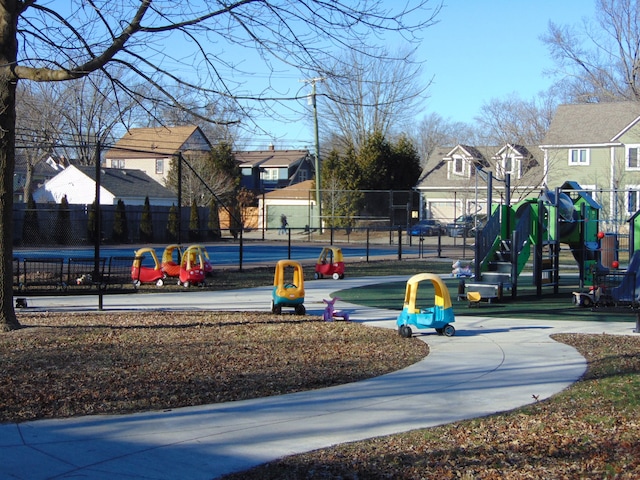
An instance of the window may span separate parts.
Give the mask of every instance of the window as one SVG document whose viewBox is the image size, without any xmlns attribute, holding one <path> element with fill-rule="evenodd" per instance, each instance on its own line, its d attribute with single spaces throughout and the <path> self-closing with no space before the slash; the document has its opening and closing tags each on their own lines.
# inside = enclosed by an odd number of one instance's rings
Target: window
<svg viewBox="0 0 640 480">
<path fill-rule="evenodd" d="M 111 159 L 111 168 L 124 169 L 125 167 L 125 160 L 123 159 Z"/>
<path fill-rule="evenodd" d="M 456 156 L 458 157 L 454 157 L 453 162 L 453 172 L 458 175 L 463 175 L 464 173 L 464 161 L 462 157 Z"/>
<path fill-rule="evenodd" d="M 513 166 L 514 164 L 513 157 L 509 156 L 506 156 L 503 161 L 503 169 L 505 174 L 508 173 L 513 173 Z"/>
<path fill-rule="evenodd" d="M 278 169 L 274 168 L 265 168 L 262 172 L 262 179 L 266 181 L 273 181 L 278 180 Z"/>
<path fill-rule="evenodd" d="M 640 169 L 640 146 L 627 146 L 627 153 L 626 157 L 627 161 L 626 164 L 628 169 Z"/>
<path fill-rule="evenodd" d="M 589 165 L 589 151 L 586 149 L 571 149 L 569 152 L 569 165 Z"/>
<path fill-rule="evenodd" d="M 635 214 L 640 207 L 640 187 L 636 186 L 630 186 L 627 192 L 627 204 L 626 206 L 627 214 Z"/>
<path fill-rule="evenodd" d="M 158 174 L 163 174 L 164 172 L 164 159 L 156 159 L 155 164 L 155 173 Z"/>
<path fill-rule="evenodd" d="M 498 173 L 501 178 L 506 178 L 506 175 L 509 174 L 513 176 L 516 175 L 518 179 L 520 177 L 519 166 L 520 162 L 513 157 L 514 156 L 506 155 L 501 158 L 501 162 L 498 166 Z"/>
</svg>

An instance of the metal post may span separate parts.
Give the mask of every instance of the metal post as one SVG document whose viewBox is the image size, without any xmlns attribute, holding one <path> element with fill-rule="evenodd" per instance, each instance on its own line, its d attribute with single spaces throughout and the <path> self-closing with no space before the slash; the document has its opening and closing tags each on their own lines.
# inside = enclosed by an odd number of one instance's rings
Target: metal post
<svg viewBox="0 0 640 480">
<path fill-rule="evenodd" d="M 370 230 L 371 229 L 367 228 L 366 233 L 366 261 L 368 264 L 369 260 L 369 250 L 370 234 Z"/>
<path fill-rule="evenodd" d="M 319 143 L 318 120 L 317 112 L 316 91 L 316 82 L 322 79 L 312 79 L 312 97 L 314 117 L 314 129 L 315 151 L 315 175 L 316 197 L 319 226 L 319 232 L 322 233 L 322 219 L 321 196 L 320 154 Z"/>
<path fill-rule="evenodd" d="M 177 159 L 178 163 L 177 167 L 178 177 L 177 193 L 178 199 L 177 211 L 178 215 L 178 224 L 177 241 L 178 245 L 181 245 L 181 240 L 182 220 L 181 215 L 182 193 L 182 155 L 180 152 Z M 229 223 L 231 223 L 231 218 L 229 218 Z"/>
<path fill-rule="evenodd" d="M 511 234 L 511 250 L 510 254 L 511 266 L 511 296 L 514 300 L 517 295 L 517 283 L 518 257 L 517 246 L 519 245 L 519 241 L 518 234 L 517 230 L 513 230 Z"/>
<path fill-rule="evenodd" d="M 242 272 L 243 268 L 243 234 L 244 226 L 245 225 L 241 224 L 240 232 L 239 245 L 239 271 Z"/>
<path fill-rule="evenodd" d="M 100 149 L 101 149 L 99 141 L 96 146 L 94 161 L 95 161 L 95 202 L 96 206 L 95 213 L 94 250 L 94 279 L 98 282 L 98 310 L 103 310 L 103 295 L 101 286 L 103 279 L 101 278 L 100 265 L 100 247 L 102 231 L 100 197 L 101 180 Z"/>
</svg>

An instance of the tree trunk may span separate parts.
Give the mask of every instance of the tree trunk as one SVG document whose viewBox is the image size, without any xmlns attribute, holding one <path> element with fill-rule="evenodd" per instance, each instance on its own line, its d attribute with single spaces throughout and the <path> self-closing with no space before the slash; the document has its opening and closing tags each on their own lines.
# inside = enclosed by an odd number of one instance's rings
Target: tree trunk
<svg viewBox="0 0 640 480">
<path fill-rule="evenodd" d="M 16 36 L 17 14 L 17 5 L 13 2 L 7 2 L 0 18 L 0 259 L 0 331 L 7 331 L 16 329 L 20 327 L 14 310 L 13 296 L 13 178 L 15 163 L 15 131 L 16 115 L 15 110 L 16 88 L 17 82 L 11 69 L 17 59 L 17 41 Z"/>
<path fill-rule="evenodd" d="M 35 167 L 33 160 L 28 154 L 26 157 L 26 169 L 25 184 L 23 190 L 23 203 L 28 203 L 29 196 L 31 192 Z"/>
</svg>

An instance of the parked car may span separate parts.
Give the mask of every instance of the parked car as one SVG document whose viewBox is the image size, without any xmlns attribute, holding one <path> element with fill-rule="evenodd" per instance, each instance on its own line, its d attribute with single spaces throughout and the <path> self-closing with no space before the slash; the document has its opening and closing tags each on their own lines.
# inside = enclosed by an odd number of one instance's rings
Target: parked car
<svg viewBox="0 0 640 480">
<path fill-rule="evenodd" d="M 446 230 L 450 237 L 467 237 L 474 236 L 476 227 L 479 229 L 483 227 L 487 220 L 487 216 L 483 214 L 479 214 L 477 215 L 462 215 L 455 219 L 454 223 L 447 224 Z"/>
<path fill-rule="evenodd" d="M 422 220 L 411 227 L 410 234 L 413 236 L 436 236 L 445 233 L 444 225 L 439 221 L 434 219 L 427 220 Z"/>
</svg>

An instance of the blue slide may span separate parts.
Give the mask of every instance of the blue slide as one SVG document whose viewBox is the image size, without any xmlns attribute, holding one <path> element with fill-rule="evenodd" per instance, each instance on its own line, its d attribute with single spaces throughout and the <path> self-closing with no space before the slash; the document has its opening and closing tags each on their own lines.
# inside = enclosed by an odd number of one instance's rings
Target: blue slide
<svg viewBox="0 0 640 480">
<path fill-rule="evenodd" d="M 614 301 L 619 302 L 637 302 L 640 296 L 640 251 L 636 250 L 633 255 L 626 273 L 623 278 L 621 283 L 617 286 L 611 289 L 611 296 Z"/>
</svg>

